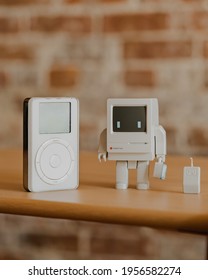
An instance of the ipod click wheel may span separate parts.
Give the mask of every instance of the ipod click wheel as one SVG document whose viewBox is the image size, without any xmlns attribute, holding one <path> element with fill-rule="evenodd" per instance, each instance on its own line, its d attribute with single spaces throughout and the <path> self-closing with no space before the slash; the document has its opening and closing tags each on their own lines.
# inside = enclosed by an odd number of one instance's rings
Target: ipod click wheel
<svg viewBox="0 0 208 280">
<path fill-rule="evenodd" d="M 75 98 L 28 98 L 24 100 L 23 117 L 23 168 L 24 188 L 29 191 L 34 192 L 74 189 L 78 187 L 79 181 L 79 101 Z"/>
</svg>

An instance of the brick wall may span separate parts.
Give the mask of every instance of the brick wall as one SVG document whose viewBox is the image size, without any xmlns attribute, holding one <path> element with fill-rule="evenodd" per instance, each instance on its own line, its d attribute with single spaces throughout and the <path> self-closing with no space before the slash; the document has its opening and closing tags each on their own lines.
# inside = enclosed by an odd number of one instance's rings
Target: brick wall
<svg viewBox="0 0 208 280">
<path fill-rule="evenodd" d="M 81 149 L 96 149 L 100 132 L 106 125 L 106 98 L 111 97 L 158 97 L 160 105 L 160 120 L 168 133 L 168 153 L 203 154 L 208 154 L 208 131 L 207 126 L 208 110 L 206 109 L 208 80 L 208 41 L 206 37 L 208 25 L 208 1 L 164 0 L 50 0 L 0 0 L 0 109 L 1 113 L 0 146 L 22 146 L 22 100 L 28 96 L 75 96 L 80 99 L 81 107 Z"/>
<path fill-rule="evenodd" d="M 158 97 L 160 106 L 160 121 L 167 131 L 169 153 L 208 155 L 208 129 L 207 125 L 208 113 L 207 107 L 208 97 L 208 41 L 207 37 L 208 23 L 208 4 L 206 0 L 62 0 L 0 0 L 0 147 L 22 146 L 22 103 L 24 98 L 30 96 L 74 96 L 80 99 L 81 116 L 81 149 L 96 149 L 100 133 L 106 125 L 106 101 L 108 97 Z M 0 215 L 1 231 L 0 258 L 37 258 L 41 257 L 62 258 L 102 258 L 106 257 L 119 258 L 163 258 L 197 258 L 203 255 L 200 245 L 205 241 L 197 237 L 191 238 L 173 235 L 173 245 L 183 239 L 186 250 L 183 256 L 166 252 L 167 244 L 171 234 L 144 229 L 105 225 L 101 225 L 17 217 Z M 136 236 L 132 233 L 123 239 L 113 234 L 110 240 L 105 235 L 109 232 L 136 232 Z M 133 243 L 144 244 L 145 249 L 136 250 Z M 34 230 L 40 224 L 45 226 L 44 233 Z M 62 223 L 66 224 L 67 234 L 62 236 Z M 65 248 L 58 237 L 59 235 L 69 244 Z M 56 242 L 56 250 L 50 246 Z M 21 230 L 16 228 L 16 224 L 21 225 Z M 161 249 L 158 249 L 157 241 L 161 244 Z M 149 242 L 143 242 L 143 235 Z M 28 248 L 24 254 L 22 247 Z M 158 237 L 156 242 L 151 236 Z M 46 236 L 51 238 L 46 243 Z M 53 230 L 50 234 L 50 229 L 54 224 Z M 201 253 L 197 254 L 197 247 Z"/>
<path fill-rule="evenodd" d="M 188 234 L 178 234 L 169 232 L 131 226 L 112 225 L 95 223 L 48 219 L 7 215 L 0 215 L 0 259 L 203 259 L 206 255 L 206 238 L 202 236 L 196 236 Z"/>
</svg>

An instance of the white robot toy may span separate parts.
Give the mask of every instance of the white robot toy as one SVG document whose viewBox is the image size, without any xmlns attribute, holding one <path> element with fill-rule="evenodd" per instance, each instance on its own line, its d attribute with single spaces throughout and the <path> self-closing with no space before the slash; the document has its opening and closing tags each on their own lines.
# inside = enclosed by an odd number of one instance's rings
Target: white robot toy
<svg viewBox="0 0 208 280">
<path fill-rule="evenodd" d="M 149 98 L 147 99 L 108 99 L 107 104 L 107 129 L 104 129 L 100 136 L 100 141 L 98 151 L 98 159 L 106 161 L 106 159 L 116 161 L 116 189 L 128 189 L 128 169 L 137 169 L 137 189 L 149 189 L 149 161 L 156 159 L 153 176 L 164 180 L 166 176 L 167 165 L 165 164 L 166 150 L 166 133 L 163 127 L 159 125 L 158 99 Z"/>
</svg>

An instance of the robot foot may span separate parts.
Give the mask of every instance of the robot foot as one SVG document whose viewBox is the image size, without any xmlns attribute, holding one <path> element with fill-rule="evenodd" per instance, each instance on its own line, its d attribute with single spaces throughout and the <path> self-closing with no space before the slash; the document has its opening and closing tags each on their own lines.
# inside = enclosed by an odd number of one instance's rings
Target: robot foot
<svg viewBox="0 0 208 280">
<path fill-rule="evenodd" d="M 126 190 L 128 187 L 128 185 L 124 183 L 116 183 L 116 189 L 121 190 Z"/>
<path fill-rule="evenodd" d="M 149 183 L 138 183 L 136 187 L 138 189 L 145 190 L 149 189 Z"/>
</svg>

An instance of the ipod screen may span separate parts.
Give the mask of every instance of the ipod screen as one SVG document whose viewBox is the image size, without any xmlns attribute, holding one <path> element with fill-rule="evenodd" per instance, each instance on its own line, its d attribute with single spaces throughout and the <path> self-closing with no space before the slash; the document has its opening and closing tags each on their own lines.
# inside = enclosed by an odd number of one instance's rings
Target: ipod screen
<svg viewBox="0 0 208 280">
<path fill-rule="evenodd" d="M 58 102 L 56 103 L 49 102 L 39 103 L 39 133 L 42 134 L 53 134 L 66 133 L 70 133 L 71 131 L 71 104 L 67 102 L 65 103 Z"/>
</svg>

